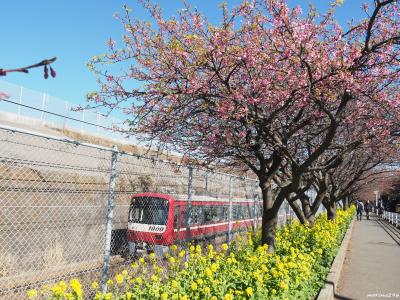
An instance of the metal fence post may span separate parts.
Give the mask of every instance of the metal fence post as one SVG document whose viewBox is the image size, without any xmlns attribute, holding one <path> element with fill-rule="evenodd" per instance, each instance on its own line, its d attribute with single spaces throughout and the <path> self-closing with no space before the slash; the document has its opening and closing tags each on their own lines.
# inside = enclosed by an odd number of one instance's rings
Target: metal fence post
<svg viewBox="0 0 400 300">
<path fill-rule="evenodd" d="M 232 213 L 233 209 L 232 196 L 232 176 L 230 176 L 229 179 L 229 211 L 228 228 L 228 244 L 230 244 L 232 240 Z"/>
<path fill-rule="evenodd" d="M 114 201 L 115 194 L 116 176 L 117 176 L 116 167 L 118 153 L 118 149 L 115 145 L 112 150 L 111 164 L 111 168 L 109 184 L 109 192 L 107 212 L 106 234 L 105 238 L 104 255 L 103 269 L 102 276 L 102 289 L 103 293 L 107 293 L 107 282 L 109 274 L 110 253 L 111 247 L 111 241 L 112 229 Z"/>
<path fill-rule="evenodd" d="M 257 230 L 257 198 L 254 198 L 253 205 L 253 216 L 254 232 L 258 231 Z"/>
<path fill-rule="evenodd" d="M 186 243 L 188 244 L 190 241 L 190 226 L 191 220 L 192 200 L 192 195 L 193 175 L 193 168 L 194 167 L 190 166 L 188 168 L 189 173 L 188 176 L 188 201 L 186 213 Z"/>
<path fill-rule="evenodd" d="M 41 109 L 42 109 L 41 116 L 41 121 L 44 121 L 44 111 L 46 103 L 46 95 L 44 92 L 42 100 L 42 104 Z"/>
<path fill-rule="evenodd" d="M 99 123 L 100 117 L 99 112 L 96 111 L 96 133 L 99 134 Z"/>
<path fill-rule="evenodd" d="M 85 110 L 82 110 L 82 120 L 84 123 L 85 119 Z M 83 133 L 84 132 L 83 127 L 83 123 L 81 123 L 81 133 Z"/>
<path fill-rule="evenodd" d="M 21 85 L 20 90 L 20 92 L 19 103 L 17 111 L 18 111 L 18 115 L 20 118 L 21 112 L 21 108 L 23 93 L 23 88 Z"/>
<path fill-rule="evenodd" d="M 205 174 L 205 192 L 208 192 L 208 171 L 206 171 Z"/>
<path fill-rule="evenodd" d="M 68 112 L 68 104 L 69 103 L 65 102 L 65 115 L 69 115 Z M 63 130 L 67 129 L 66 128 L 66 124 L 67 120 L 64 116 L 63 121 Z"/>
</svg>

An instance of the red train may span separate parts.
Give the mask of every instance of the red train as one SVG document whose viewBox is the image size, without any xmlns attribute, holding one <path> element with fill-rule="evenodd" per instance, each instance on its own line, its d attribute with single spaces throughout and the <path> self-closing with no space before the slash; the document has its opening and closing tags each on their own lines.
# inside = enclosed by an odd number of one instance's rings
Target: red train
<svg viewBox="0 0 400 300">
<path fill-rule="evenodd" d="M 186 223 L 188 204 L 188 200 L 178 197 L 177 199 L 170 195 L 158 193 L 143 193 L 133 195 L 129 211 L 128 228 L 127 234 L 130 254 L 134 256 L 141 252 L 153 251 L 158 255 L 163 255 L 171 244 L 178 244 L 186 241 Z M 191 213 L 190 232 L 190 241 L 201 241 L 218 236 L 226 236 L 228 232 L 229 220 L 229 206 L 228 199 L 220 199 L 203 196 L 193 196 Z M 234 199 L 232 206 L 232 232 L 241 228 L 254 226 L 254 213 L 255 209 L 253 200 L 239 199 Z M 258 208 L 256 213 L 259 214 Z"/>
</svg>

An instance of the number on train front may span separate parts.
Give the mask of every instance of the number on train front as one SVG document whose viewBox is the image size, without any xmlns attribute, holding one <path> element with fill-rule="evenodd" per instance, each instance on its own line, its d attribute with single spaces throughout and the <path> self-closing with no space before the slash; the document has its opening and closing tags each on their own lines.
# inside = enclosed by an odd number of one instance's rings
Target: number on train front
<svg viewBox="0 0 400 300">
<path fill-rule="evenodd" d="M 146 194 L 148 195 L 135 195 L 132 200 L 129 212 L 128 227 L 128 237 L 129 247 L 131 255 L 136 256 L 140 252 L 144 253 L 154 249 L 149 248 L 155 248 L 157 244 L 162 244 L 166 241 L 163 237 L 167 232 L 167 228 L 169 209 L 169 201 L 163 198 Z"/>
</svg>

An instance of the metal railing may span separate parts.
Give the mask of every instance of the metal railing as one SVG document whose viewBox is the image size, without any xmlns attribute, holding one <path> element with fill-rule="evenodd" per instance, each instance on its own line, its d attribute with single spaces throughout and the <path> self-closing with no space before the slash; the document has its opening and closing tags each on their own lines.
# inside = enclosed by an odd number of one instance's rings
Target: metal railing
<svg viewBox="0 0 400 300">
<path fill-rule="evenodd" d="M 23 299 L 28 289 L 35 288 L 76 277 L 80 279 L 85 289 L 89 290 L 92 281 L 101 278 L 103 283 L 113 274 L 131 262 L 127 237 L 128 218 L 135 218 L 129 214 L 132 193 L 151 192 L 171 195 L 178 200 L 202 201 L 209 198 L 226 204 L 218 208 L 200 209 L 196 206 L 190 207 L 185 219 L 177 220 L 178 232 L 186 228 L 189 241 L 191 225 L 207 222 L 220 222 L 228 225 L 229 231 L 223 236 L 215 236 L 207 242 L 215 243 L 232 240 L 236 229 L 235 219 L 254 219 L 254 228 L 243 228 L 243 230 L 254 230 L 258 225 L 261 215 L 258 182 L 254 179 L 196 168 L 169 161 L 155 159 L 119 151 L 115 148 L 108 148 L 7 126 L 0 124 L 0 299 Z M 279 225 L 284 224 L 295 216 L 286 202 L 279 212 Z M 154 207 L 144 211 L 147 217 L 156 220 L 160 215 L 158 208 Z M 234 204 L 245 200 L 249 202 L 245 209 Z M 183 244 L 187 241 L 182 237 Z"/>
<path fill-rule="evenodd" d="M 87 133 L 103 137 L 113 138 L 114 140 L 126 141 L 126 135 L 123 131 L 127 130 L 122 119 L 115 116 L 106 117 L 99 111 L 86 109 L 78 111 L 73 109 L 79 105 L 57 98 L 46 93 L 33 90 L 0 80 L 0 91 L 6 93 L 9 97 L 6 99 L 0 99 L 0 118 L 8 121 L 21 123 L 41 125 L 60 130 L 69 130 L 81 133 Z"/>
<path fill-rule="evenodd" d="M 400 227 L 400 213 L 391 212 L 387 211 L 383 211 L 383 219 L 388 221 L 390 223 L 397 227 Z"/>
</svg>

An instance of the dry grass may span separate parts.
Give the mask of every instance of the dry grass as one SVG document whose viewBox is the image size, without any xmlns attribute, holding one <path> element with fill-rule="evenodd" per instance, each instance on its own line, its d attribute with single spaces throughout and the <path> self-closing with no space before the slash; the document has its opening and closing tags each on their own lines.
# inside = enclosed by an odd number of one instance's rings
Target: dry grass
<svg viewBox="0 0 400 300">
<path fill-rule="evenodd" d="M 9 253 L 1 253 L 0 256 L 0 278 L 3 277 L 9 276 L 15 274 L 17 269 L 17 262 L 16 257 Z"/>
<path fill-rule="evenodd" d="M 57 266 L 61 266 L 65 263 L 64 256 L 64 251 L 63 247 L 60 243 L 56 242 L 55 245 L 45 250 L 43 259 L 44 261 L 44 268 L 47 269 L 52 268 Z"/>
</svg>

